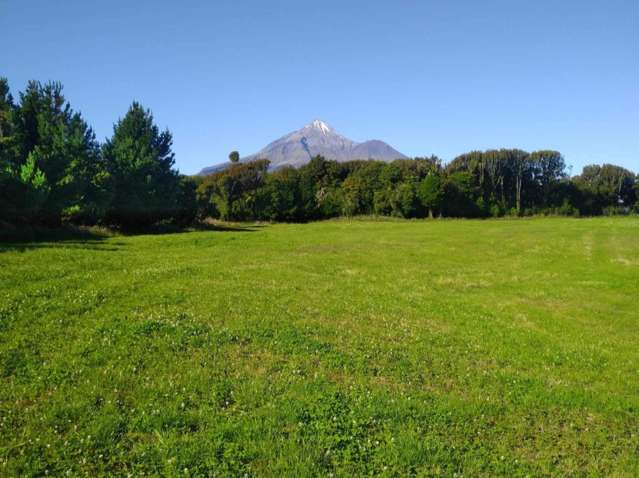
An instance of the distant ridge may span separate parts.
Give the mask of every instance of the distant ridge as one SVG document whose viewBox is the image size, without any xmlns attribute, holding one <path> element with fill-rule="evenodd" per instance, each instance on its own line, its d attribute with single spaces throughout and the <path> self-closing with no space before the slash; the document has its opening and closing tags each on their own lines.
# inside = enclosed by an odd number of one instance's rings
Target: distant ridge
<svg viewBox="0 0 639 478">
<path fill-rule="evenodd" d="M 284 136 L 271 143 L 256 153 L 245 157 L 239 161 L 244 162 L 259 159 L 267 159 L 271 161 L 271 169 L 276 169 L 286 166 L 299 167 L 309 162 L 313 157 L 320 155 L 328 159 L 342 162 L 359 159 L 389 161 L 406 158 L 406 156 L 381 140 L 371 140 L 360 143 L 351 140 L 337 133 L 332 127 L 322 120 L 317 119 L 300 129 Z M 202 169 L 199 174 L 206 175 L 225 169 L 231 163 L 227 162 Z"/>
</svg>

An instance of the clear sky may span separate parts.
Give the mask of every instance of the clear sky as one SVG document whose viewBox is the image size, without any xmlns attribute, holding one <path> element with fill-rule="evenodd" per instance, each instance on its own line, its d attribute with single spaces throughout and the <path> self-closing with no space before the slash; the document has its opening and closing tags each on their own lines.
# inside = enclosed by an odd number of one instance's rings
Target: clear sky
<svg viewBox="0 0 639 478">
<path fill-rule="evenodd" d="M 177 165 L 183 173 L 196 173 L 201 167 L 224 161 L 233 148 L 246 155 L 319 117 L 353 140 L 382 139 L 409 156 L 436 154 L 448 161 L 466 150 L 514 146 L 528 150 L 546 148 L 559 149 L 577 174 L 585 163 L 613 162 L 639 172 L 639 0 L 440 0 L 295 1 L 257 0 L 170 1 L 0 0 L 0 76 L 8 76 L 14 94 L 30 79 L 60 80 L 73 107 L 80 110 L 102 140 L 111 133 L 113 123 L 135 98 L 152 110 L 159 125 L 173 131 Z"/>
</svg>

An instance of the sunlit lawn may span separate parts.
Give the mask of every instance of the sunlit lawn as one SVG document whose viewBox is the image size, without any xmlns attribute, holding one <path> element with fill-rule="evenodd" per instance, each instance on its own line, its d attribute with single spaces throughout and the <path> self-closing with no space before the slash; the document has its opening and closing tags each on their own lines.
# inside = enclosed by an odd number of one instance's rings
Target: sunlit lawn
<svg viewBox="0 0 639 478">
<path fill-rule="evenodd" d="M 639 475 L 639 218 L 444 221 L 338 220 L 310 224 L 246 226 L 224 230 L 0 245 L 0 476 L 38 475 L 301 476 L 317 475 L 456 476 Z"/>
</svg>

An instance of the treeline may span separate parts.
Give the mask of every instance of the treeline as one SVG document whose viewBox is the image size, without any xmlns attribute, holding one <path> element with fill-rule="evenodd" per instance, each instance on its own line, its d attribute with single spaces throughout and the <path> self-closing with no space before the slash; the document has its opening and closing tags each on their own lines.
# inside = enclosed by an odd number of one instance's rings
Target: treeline
<svg viewBox="0 0 639 478">
<path fill-rule="evenodd" d="M 554 151 L 539 151 L 531 153 L 514 149 L 502 149 L 461 155 L 446 166 L 436 157 L 399 160 L 388 163 L 377 161 L 354 161 L 340 163 L 317 157 L 299 169 L 285 168 L 269 173 L 267 160 L 233 164 L 224 171 L 199 179 L 197 193 L 199 214 L 226 220 L 256 220 L 301 221 L 368 214 L 414 218 L 442 216 L 447 217 L 492 217 L 549 214 L 578 216 L 639 212 L 637 179 L 632 172 L 615 165 L 587 166 L 579 177 L 569 178 L 561 153 Z"/>
<path fill-rule="evenodd" d="M 187 226 L 198 219 L 304 221 L 335 217 L 376 214 L 409 218 L 430 217 L 491 217 L 545 214 L 580 215 L 623 214 L 639 212 L 637 176 L 626 169 L 609 164 L 587 166 L 579 177 L 568 177 L 562 155 L 555 151 L 528 152 L 512 149 L 466 153 L 446 165 L 436 157 L 397 160 L 389 163 L 377 161 L 353 161 L 341 163 L 317 157 L 299 169 L 287 168 L 270 171 L 267 159 L 239 164 L 237 152 L 231 153 L 232 165 L 225 170 L 206 177 L 189 177 L 178 174 L 172 149 L 172 135 L 155 126 L 151 112 L 134 102 L 124 116 L 115 123 L 112 136 L 100 145 L 87 121 L 63 98 L 61 84 L 32 82 L 14 100 L 6 79 L 0 78 L 0 223 L 58 225 L 66 223 L 137 227 L 166 222 Z"/>
<path fill-rule="evenodd" d="M 0 221 L 18 224 L 42 224 L 55 226 L 64 222 L 129 226 L 144 226 L 166 221 L 184 224 L 192 222 L 196 215 L 195 183 L 175 171 L 171 133 L 157 129 L 150 112 L 135 102 L 113 128 L 113 135 L 102 144 L 97 141 L 94 133 L 81 114 L 73 110 L 62 94 L 62 86 L 58 83 L 30 82 L 15 102 L 6 79 L 0 77 Z"/>
</svg>

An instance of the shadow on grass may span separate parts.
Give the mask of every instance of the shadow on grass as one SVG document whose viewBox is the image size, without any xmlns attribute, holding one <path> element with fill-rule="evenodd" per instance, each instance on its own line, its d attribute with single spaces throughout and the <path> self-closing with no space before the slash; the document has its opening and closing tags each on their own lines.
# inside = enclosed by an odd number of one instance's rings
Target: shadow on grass
<svg viewBox="0 0 639 478">
<path fill-rule="evenodd" d="M 239 223 L 205 222 L 195 224 L 184 227 L 172 224 L 162 224 L 142 227 L 128 226 L 111 230 L 116 233 L 127 236 L 148 235 L 180 234 L 199 231 L 228 232 L 254 232 L 266 226 L 262 224 L 250 223 L 245 224 Z"/>
<path fill-rule="evenodd" d="M 114 229 L 94 227 L 63 226 L 56 228 L 50 228 L 38 226 L 8 227 L 0 228 L 0 253 L 10 251 L 24 251 L 29 249 L 46 248 L 67 248 L 106 251 L 118 251 L 126 244 L 122 242 L 103 242 L 108 238 L 124 236 L 181 234 L 199 231 L 226 232 L 254 232 L 266 226 L 262 224 L 233 224 L 206 222 L 186 227 L 182 227 L 170 224 L 164 224 L 147 227 L 130 227 Z"/>
<path fill-rule="evenodd" d="M 0 252 L 15 251 L 24 251 L 29 249 L 62 247 L 67 248 L 110 250 L 117 250 L 121 244 L 112 243 L 108 245 L 103 242 L 110 235 L 105 231 L 92 228 L 69 227 L 49 228 L 37 226 L 25 226 L 6 229 L 0 231 Z"/>
<path fill-rule="evenodd" d="M 229 223 L 201 223 L 191 228 L 191 230 L 202 231 L 232 232 L 255 232 L 268 226 L 266 224 L 250 223 L 252 224 Z"/>
</svg>

